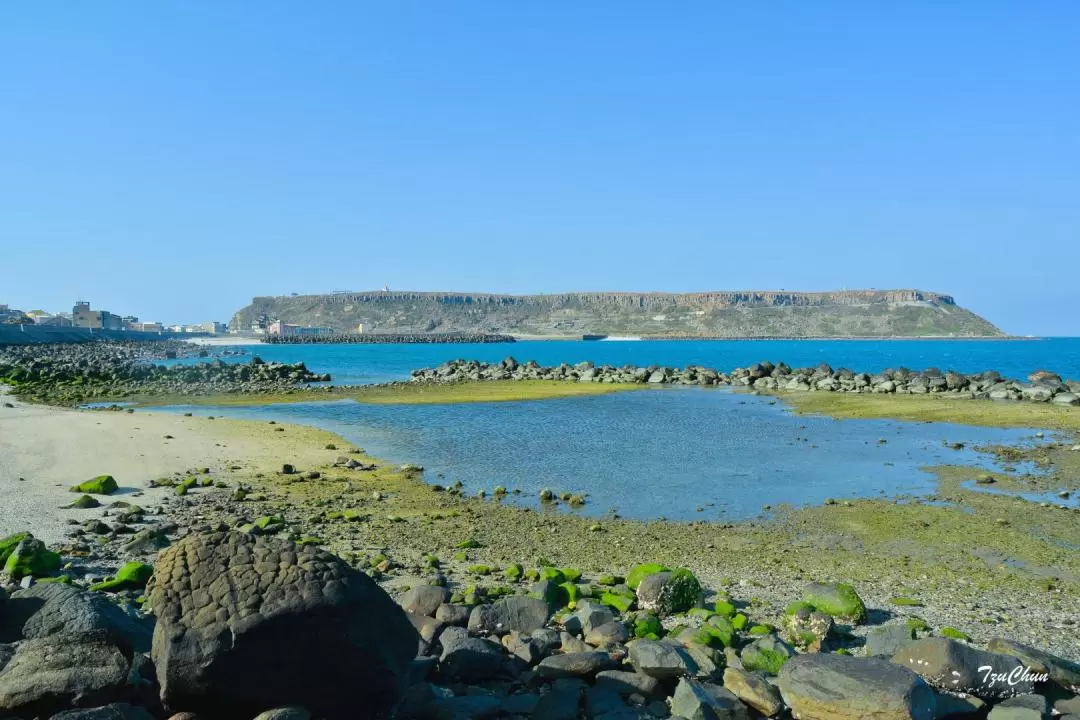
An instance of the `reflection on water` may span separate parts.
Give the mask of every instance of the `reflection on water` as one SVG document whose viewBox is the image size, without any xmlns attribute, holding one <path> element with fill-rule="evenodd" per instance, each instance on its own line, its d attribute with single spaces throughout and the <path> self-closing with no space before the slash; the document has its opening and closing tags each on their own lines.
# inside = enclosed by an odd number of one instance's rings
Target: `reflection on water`
<svg viewBox="0 0 1080 720">
<path fill-rule="evenodd" d="M 613 509 L 626 518 L 735 519 L 758 515 L 764 506 L 817 504 L 829 499 L 931 493 L 935 478 L 920 468 L 942 464 L 963 464 L 999 470 L 992 456 L 969 449 L 977 445 L 1014 444 L 1030 438 L 1032 430 L 983 428 L 958 425 L 795 416 L 773 398 L 712 390 L 685 388 L 542 401 L 443 405 L 365 405 L 347 401 L 279 405 L 262 408 L 172 408 L 179 411 L 296 422 L 333 430 L 385 461 L 424 465 L 428 482 L 463 482 L 468 495 L 500 485 L 522 492 L 508 501 L 534 505 L 541 488 L 588 494 L 588 504 L 579 512 L 602 516 Z M 965 444 L 964 450 L 947 449 L 945 442 Z"/>
</svg>

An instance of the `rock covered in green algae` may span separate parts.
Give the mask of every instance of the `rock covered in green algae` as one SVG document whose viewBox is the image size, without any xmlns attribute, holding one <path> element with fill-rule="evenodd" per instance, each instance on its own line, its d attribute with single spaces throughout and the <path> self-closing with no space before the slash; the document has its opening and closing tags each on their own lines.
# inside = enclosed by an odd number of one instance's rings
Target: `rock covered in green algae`
<svg viewBox="0 0 1080 720">
<path fill-rule="evenodd" d="M 0 567 L 7 575 L 16 580 L 29 576 L 36 577 L 44 577 L 56 572 L 61 567 L 61 559 L 59 554 L 48 550 L 44 543 L 25 531 L 0 540 Z"/>
<path fill-rule="evenodd" d="M 626 585 L 632 589 L 636 590 L 644 578 L 650 575 L 661 572 L 669 572 L 671 569 L 659 563 L 647 563 L 636 566 L 630 570 L 626 577 Z"/>
<path fill-rule="evenodd" d="M 72 492 L 105 495 L 109 495 L 113 493 L 118 489 L 118 485 L 115 479 L 110 475 L 101 475 L 68 489 Z"/>
<path fill-rule="evenodd" d="M 867 621 L 867 611 L 863 601 L 851 585 L 842 583 L 815 583 L 808 585 L 804 591 L 804 602 L 815 610 L 833 617 L 859 624 Z"/>
<path fill-rule="evenodd" d="M 135 561 L 124 564 L 113 579 L 92 585 L 90 589 L 94 591 L 106 591 L 113 592 L 128 589 L 138 589 L 145 586 L 153 574 L 153 567 L 145 563 Z"/>
</svg>

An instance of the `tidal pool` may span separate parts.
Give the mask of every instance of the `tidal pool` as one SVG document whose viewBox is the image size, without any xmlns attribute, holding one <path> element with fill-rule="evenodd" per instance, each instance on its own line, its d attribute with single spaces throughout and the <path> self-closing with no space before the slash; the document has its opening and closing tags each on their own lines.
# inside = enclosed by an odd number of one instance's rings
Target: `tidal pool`
<svg viewBox="0 0 1080 720">
<path fill-rule="evenodd" d="M 575 511 L 599 517 L 614 512 L 626 518 L 685 520 L 732 520 L 758 516 L 766 506 L 819 504 L 827 499 L 928 494 L 935 490 L 935 477 L 922 467 L 949 464 L 1001 470 L 992 455 L 971 449 L 984 444 L 1032 444 L 1034 430 L 988 428 L 939 423 L 915 423 L 884 420 L 848 420 L 796 415 L 774 398 L 717 390 L 670 388 L 590 397 L 521 402 L 432 405 L 366 405 L 348 401 L 289 404 L 245 408 L 175 407 L 169 409 L 236 418 L 267 419 L 311 425 L 334 431 L 387 462 L 422 464 L 428 482 L 448 485 L 460 480 L 468 496 L 500 486 L 521 491 L 504 500 L 538 507 L 541 488 L 588 495 L 587 505 Z M 964 443 L 964 449 L 951 449 L 944 443 Z M 1035 471 L 1032 466 L 1020 466 L 1019 472 Z"/>
</svg>

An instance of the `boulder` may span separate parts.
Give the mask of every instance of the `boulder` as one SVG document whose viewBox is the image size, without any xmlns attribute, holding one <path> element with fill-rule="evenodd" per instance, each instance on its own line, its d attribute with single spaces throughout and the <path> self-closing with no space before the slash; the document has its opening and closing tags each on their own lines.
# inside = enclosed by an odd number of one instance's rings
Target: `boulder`
<svg viewBox="0 0 1080 720">
<path fill-rule="evenodd" d="M 732 692 L 719 685 L 684 678 L 679 681 L 671 701 L 671 715 L 691 720 L 751 720 L 748 710 Z"/>
<path fill-rule="evenodd" d="M 403 611 L 367 576 L 354 570 L 338 558 L 311 545 L 299 546 L 286 540 L 232 532 L 189 536 L 160 554 L 147 594 L 157 617 L 152 653 L 164 705 L 215 717 L 253 715 L 266 708 L 299 705 L 327 718 L 353 717 L 359 705 L 373 718 L 388 717 L 401 697 L 419 638 Z"/>
<path fill-rule="evenodd" d="M 883 659 L 861 658 L 831 654 L 808 654 L 796 657 L 787 662 L 779 673 L 778 686 L 785 702 L 799 720 L 862 720 L 867 717 L 876 720 L 935 720 L 935 695 L 931 687 L 911 670 Z"/>
<path fill-rule="evenodd" d="M 644 610 L 654 611 L 663 616 L 690 610 L 700 603 L 702 591 L 699 581 L 689 570 L 679 568 L 670 572 L 656 572 L 643 578 L 637 588 L 637 597 L 638 607 Z"/>
<path fill-rule="evenodd" d="M 851 585 L 840 583 L 819 583 L 815 582 L 807 586 L 804 591 L 804 602 L 809 604 L 815 610 L 833 617 L 858 624 L 866 621 L 867 615 L 865 604 Z"/>
<path fill-rule="evenodd" d="M 543 659 L 535 669 L 540 677 L 553 679 L 573 677 L 590 677 L 602 671 L 615 669 L 619 664 L 606 652 L 594 651 L 556 654 Z"/>
<path fill-rule="evenodd" d="M 440 673 L 448 678 L 468 682 L 479 682 L 500 677 L 508 674 L 509 670 L 502 648 L 489 640 L 473 637 L 463 628 L 450 626 L 444 629 L 438 638 L 442 648 L 439 667 Z"/>
<path fill-rule="evenodd" d="M 740 661 L 747 670 L 764 672 L 770 674 L 776 674 L 790 658 L 794 656 L 794 650 L 788 645 L 774 635 L 766 635 L 756 640 L 741 650 Z"/>
<path fill-rule="evenodd" d="M 617 621 L 613 621 L 593 628 L 586 634 L 584 639 L 587 644 L 602 648 L 608 648 L 626 642 L 629 638 L 629 631 L 624 623 Z"/>
<path fill-rule="evenodd" d="M 23 532 L 0 540 L 0 572 L 16 582 L 24 577 L 41 577 L 50 575 L 61 567 L 61 558 L 59 554 L 49 551 L 43 542 L 35 538 L 32 534 Z"/>
<path fill-rule="evenodd" d="M 915 631 L 905 623 L 903 624 L 893 624 L 875 627 L 868 631 L 865 638 L 865 655 L 870 656 L 892 657 L 915 641 Z"/>
<path fill-rule="evenodd" d="M 595 687 L 609 687 L 619 693 L 621 697 L 637 694 L 647 699 L 658 699 L 665 696 L 663 687 L 657 679 L 641 673 L 618 670 L 607 670 L 597 673 Z"/>
<path fill-rule="evenodd" d="M 427 616 L 434 617 L 440 606 L 446 602 L 449 596 L 446 588 L 430 585 L 420 585 L 410 589 L 398 599 L 398 603 L 405 611 Z"/>
<path fill-rule="evenodd" d="M 1049 679 L 1071 692 L 1080 694 L 1080 664 L 1059 657 L 1024 644 L 1001 638 L 994 638 L 987 645 L 987 651 L 1018 658 L 1031 673 L 1048 675 Z"/>
<path fill-rule="evenodd" d="M 100 707 L 88 709 L 77 709 L 69 710 L 53 715 L 49 720 L 154 720 L 153 716 L 146 709 L 125 703 L 115 703 Z"/>
<path fill-rule="evenodd" d="M 608 606 L 601 605 L 589 600 L 583 600 L 578 603 L 577 611 L 566 619 L 564 626 L 568 632 L 575 634 L 583 633 L 587 634 L 595 628 L 614 621 L 614 614 Z"/>
<path fill-rule="evenodd" d="M 687 649 L 670 642 L 641 639 L 627 645 L 629 659 L 636 672 L 649 676 L 662 681 L 684 676 L 695 677 L 708 677 L 715 672 L 716 666 L 709 658 L 697 657 Z"/>
<path fill-rule="evenodd" d="M 732 667 L 727 667 L 724 672 L 723 677 L 724 687 L 737 697 L 745 704 L 767 717 L 772 717 L 780 713 L 784 706 L 779 690 L 768 681 L 767 677 L 764 673 L 747 671 Z"/>
<path fill-rule="evenodd" d="M 18 645 L 14 654 L 0 673 L 0 715 L 46 716 L 72 708 L 76 705 L 102 705 L 122 700 L 129 691 L 128 680 L 132 657 L 116 645 L 105 631 L 94 630 L 86 632 L 59 634 L 25 641 Z"/>
<path fill-rule="evenodd" d="M 1008 698 L 993 707 L 988 716 L 988 720 L 1047 720 L 1050 716 L 1050 709 L 1048 699 L 1040 695 L 1026 694 Z"/>
<path fill-rule="evenodd" d="M 123 646 L 138 652 L 150 651 L 153 624 L 140 621 L 128 615 L 104 596 L 59 583 L 40 583 L 13 594 L 0 615 L 0 642 L 11 642 L 21 639 L 43 638 L 51 635 L 99 630 L 107 631 Z"/>
<path fill-rule="evenodd" d="M 500 600 L 490 605 L 478 605 L 470 614 L 468 626 L 470 631 L 501 635 L 509 631 L 530 632 L 544 627 L 551 613 L 549 604 L 542 599 L 523 596 L 515 596 Z"/>
<path fill-rule="evenodd" d="M 101 475 L 69 488 L 70 492 L 106 495 L 110 495 L 118 490 L 118 485 L 115 479 L 110 475 Z"/>
<path fill-rule="evenodd" d="M 939 637 L 928 637 L 916 641 L 893 656 L 892 662 L 908 667 L 934 686 L 952 692 L 971 694 L 985 700 L 992 700 L 1032 692 L 1033 682 L 1019 677 L 1010 680 L 1022 664 L 1016 657 L 983 651 L 951 639 Z"/>
</svg>

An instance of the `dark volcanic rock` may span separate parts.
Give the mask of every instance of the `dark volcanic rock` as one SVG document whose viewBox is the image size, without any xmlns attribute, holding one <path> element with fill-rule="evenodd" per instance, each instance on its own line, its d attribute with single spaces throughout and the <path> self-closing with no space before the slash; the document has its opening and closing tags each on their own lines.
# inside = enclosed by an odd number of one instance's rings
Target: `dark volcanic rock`
<svg viewBox="0 0 1080 720">
<path fill-rule="evenodd" d="M 877 720 L 934 720 L 936 703 L 934 692 L 919 676 L 906 668 L 883 659 L 863 658 L 818 653 L 797 656 L 785 664 L 779 673 L 778 684 L 784 701 L 801 720 L 861 720 L 868 717 Z"/>
<path fill-rule="evenodd" d="M 0 673 L 0 717 L 10 713 L 16 716 L 47 716 L 79 705 L 84 707 L 105 704 L 123 699 L 130 689 L 127 685 L 132 658 L 113 643 L 106 631 L 96 630 L 88 632 L 54 635 L 25 641 L 18 646 L 13 656 Z"/>
<path fill-rule="evenodd" d="M 161 553 L 148 594 L 157 617 L 152 653 L 164 703 L 169 709 L 195 711 L 208 717 L 249 717 L 268 707 L 299 705 L 328 718 L 353 717 L 360 706 L 370 718 L 388 717 L 404 691 L 409 665 L 416 652 L 418 636 L 402 610 L 371 579 L 324 551 L 275 539 L 231 532 L 189 537 Z"/>
<path fill-rule="evenodd" d="M 13 594 L 0 617 L 0 642 L 12 642 L 22 639 L 42 638 L 50 635 L 97 630 L 107 630 L 134 651 L 148 652 L 151 644 L 152 626 L 132 618 L 102 595 L 58 583 L 40 583 Z"/>
<path fill-rule="evenodd" d="M 153 716 L 143 708 L 124 703 L 117 703 L 97 708 L 69 710 L 52 716 L 49 720 L 153 720 Z"/>
</svg>

